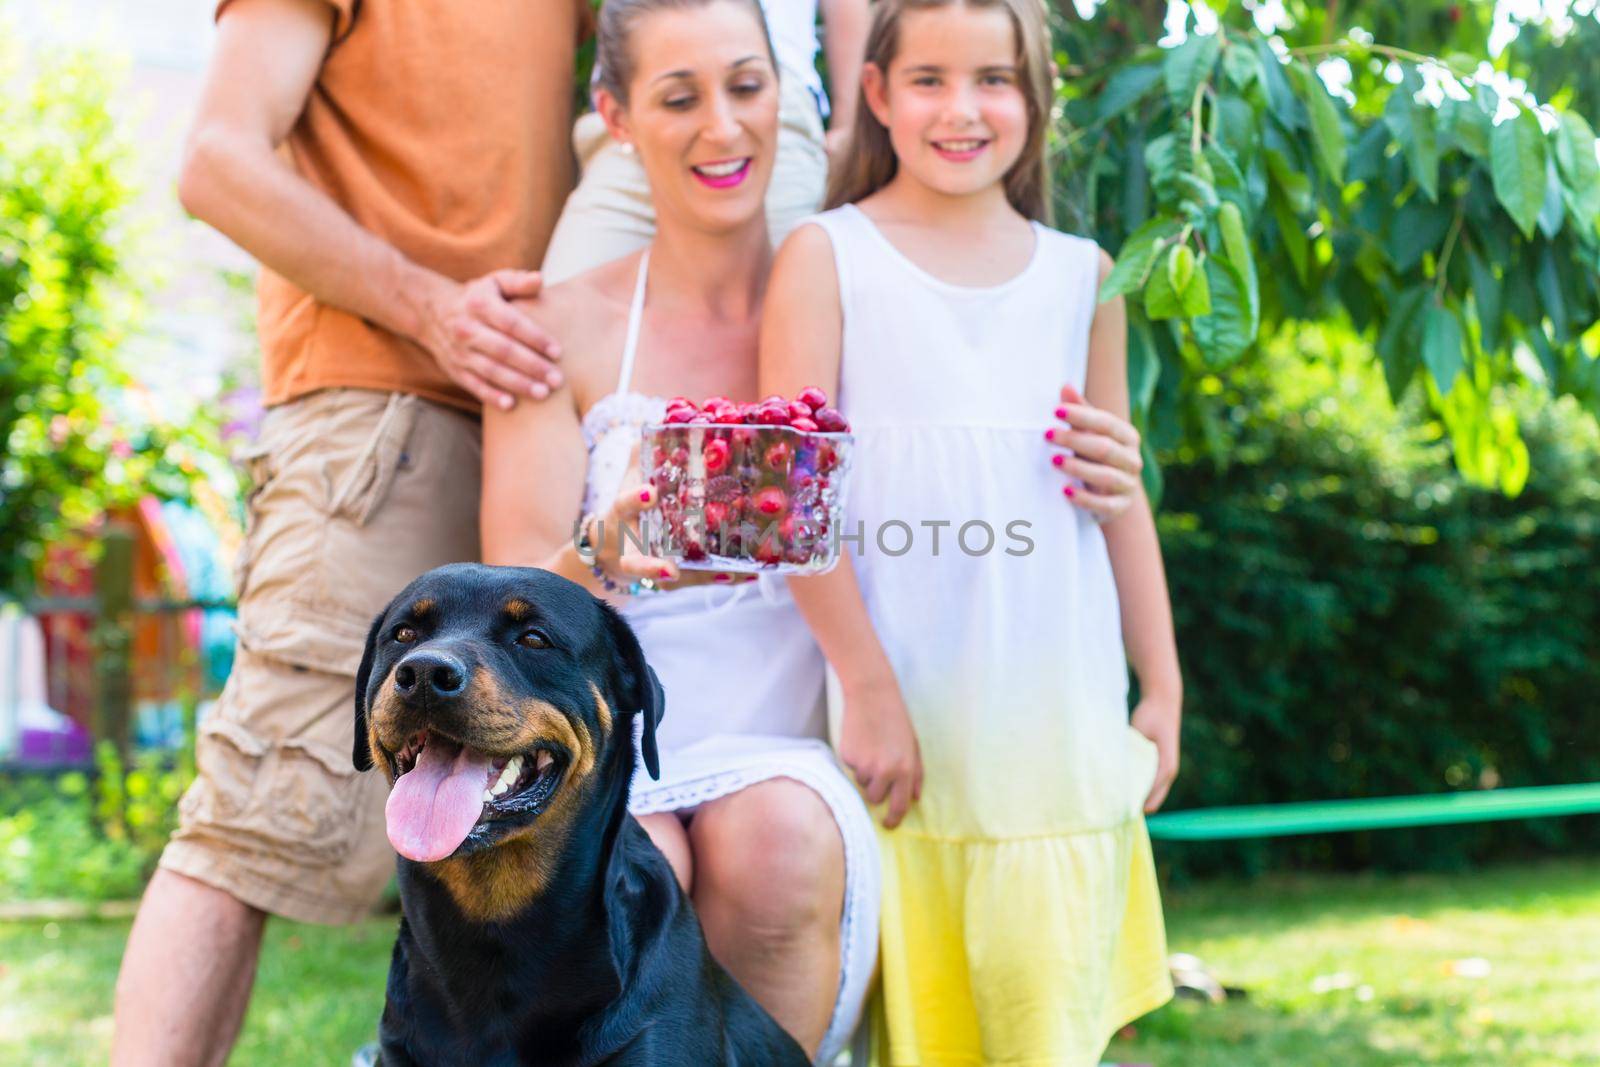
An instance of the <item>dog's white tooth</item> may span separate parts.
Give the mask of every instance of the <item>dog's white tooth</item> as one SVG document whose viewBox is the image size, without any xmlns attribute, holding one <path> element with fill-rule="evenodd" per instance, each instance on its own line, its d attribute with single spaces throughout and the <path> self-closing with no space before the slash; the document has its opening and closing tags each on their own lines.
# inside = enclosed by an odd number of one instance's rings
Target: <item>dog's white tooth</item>
<svg viewBox="0 0 1600 1067">
<path fill-rule="evenodd" d="M 494 796 L 498 796 L 505 792 L 516 780 L 520 774 L 523 758 L 519 755 L 509 760 L 490 791 Z"/>
<path fill-rule="evenodd" d="M 482 795 L 482 801 L 486 803 L 491 801 L 493 797 L 490 791 L 486 789 Z"/>
<path fill-rule="evenodd" d="M 541 773 L 553 763 L 553 758 L 550 753 L 541 750 L 536 757 L 536 772 Z"/>
</svg>

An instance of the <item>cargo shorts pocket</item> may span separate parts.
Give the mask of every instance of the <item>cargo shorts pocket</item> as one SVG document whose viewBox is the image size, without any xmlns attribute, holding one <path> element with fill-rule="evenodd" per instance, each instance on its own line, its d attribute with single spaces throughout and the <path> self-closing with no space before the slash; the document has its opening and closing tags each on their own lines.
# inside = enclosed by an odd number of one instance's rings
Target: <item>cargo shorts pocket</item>
<svg viewBox="0 0 1600 1067">
<path fill-rule="evenodd" d="M 364 793 L 347 751 L 340 752 L 312 739 L 288 739 L 268 744 L 236 722 L 212 718 L 202 725 L 197 740 L 197 778 L 179 804 L 184 831 L 224 839 L 239 847 L 270 854 L 292 865 L 318 867 L 338 864 L 349 856 L 366 824 L 359 806 Z"/>
<path fill-rule="evenodd" d="M 259 502 L 272 477 L 272 450 L 265 441 L 258 440 L 238 455 L 238 463 L 244 470 L 246 480 L 245 523 L 242 539 L 234 561 L 234 582 L 236 599 L 244 599 L 250 588 L 249 577 L 253 561 L 257 558 L 261 550 L 262 526 L 258 511 Z"/>
<path fill-rule="evenodd" d="M 329 516 L 365 526 L 386 499 L 397 473 L 408 460 L 407 446 L 418 420 L 420 400 L 413 396 L 391 393 L 370 435 L 357 452 L 352 463 L 341 472 L 331 491 L 328 507 Z"/>
</svg>

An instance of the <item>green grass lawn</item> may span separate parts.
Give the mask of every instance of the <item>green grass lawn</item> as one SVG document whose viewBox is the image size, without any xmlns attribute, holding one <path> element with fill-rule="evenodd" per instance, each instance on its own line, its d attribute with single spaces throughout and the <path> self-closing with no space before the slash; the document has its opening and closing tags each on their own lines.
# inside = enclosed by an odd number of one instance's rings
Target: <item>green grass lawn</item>
<svg viewBox="0 0 1600 1067">
<path fill-rule="evenodd" d="M 1200 956 L 1226 984 L 1248 989 L 1248 998 L 1217 1007 L 1180 1002 L 1138 1022 L 1134 1034 L 1115 1043 L 1107 1058 L 1170 1067 L 1399 1067 L 1405 1065 L 1552 1067 L 1600 1062 L 1600 858 L 1507 868 L 1451 877 L 1297 877 L 1208 885 L 1170 894 L 1167 900 L 1171 947 Z M 395 920 L 385 919 L 338 931 L 277 922 L 270 926 L 257 991 L 233 1065 L 338 1064 L 372 1031 L 381 1003 Z M 70 1065 L 104 1063 L 109 1044 L 111 995 L 128 922 L 0 923 L 0 1064 Z M 1487 959 L 1489 973 L 1479 978 L 1452 973 L 1452 960 Z"/>
</svg>

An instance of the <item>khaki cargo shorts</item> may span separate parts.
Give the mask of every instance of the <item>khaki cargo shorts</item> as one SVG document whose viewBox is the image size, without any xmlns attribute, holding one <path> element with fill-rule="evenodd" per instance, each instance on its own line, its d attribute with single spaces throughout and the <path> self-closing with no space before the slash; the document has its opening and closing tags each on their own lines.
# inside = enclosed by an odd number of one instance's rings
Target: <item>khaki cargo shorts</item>
<svg viewBox="0 0 1600 1067">
<path fill-rule="evenodd" d="M 237 577 L 239 596 L 237 657 L 221 698 L 198 727 L 198 778 L 180 801 L 180 825 L 161 857 L 161 866 L 212 885 L 261 910 L 305 922 L 354 922 L 370 912 L 395 866 L 384 828 L 385 779 L 378 773 L 357 774 L 352 764 L 354 678 L 371 621 L 388 600 L 415 576 L 439 564 L 479 558 L 480 423 L 464 413 L 413 396 L 334 388 L 270 409 L 248 461 L 253 487 Z"/>
</svg>

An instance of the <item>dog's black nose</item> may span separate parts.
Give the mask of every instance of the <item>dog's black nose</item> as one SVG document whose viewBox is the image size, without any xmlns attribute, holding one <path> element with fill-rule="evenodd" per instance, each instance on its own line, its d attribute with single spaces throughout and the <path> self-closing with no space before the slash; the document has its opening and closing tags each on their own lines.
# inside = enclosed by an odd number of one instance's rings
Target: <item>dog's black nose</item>
<svg viewBox="0 0 1600 1067">
<path fill-rule="evenodd" d="M 419 650 L 406 656 L 395 668 L 394 679 L 396 691 L 407 700 L 456 697 L 466 686 L 467 672 L 459 660 L 447 653 L 430 650 Z"/>
</svg>

